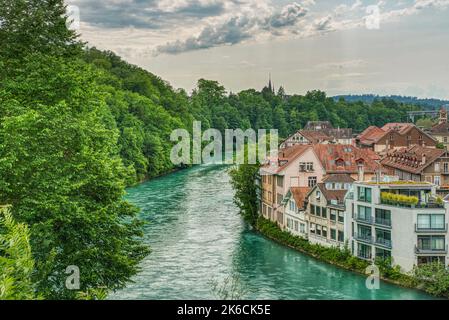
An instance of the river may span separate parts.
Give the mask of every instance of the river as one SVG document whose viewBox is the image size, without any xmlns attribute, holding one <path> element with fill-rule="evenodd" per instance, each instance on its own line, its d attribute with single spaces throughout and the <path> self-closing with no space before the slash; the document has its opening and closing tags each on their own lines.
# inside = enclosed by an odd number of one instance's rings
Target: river
<svg viewBox="0 0 449 320">
<path fill-rule="evenodd" d="M 109 299 L 213 299 L 218 298 L 212 284 L 216 283 L 221 287 L 226 283 L 238 282 L 244 299 L 429 299 L 433 298 L 419 291 L 406 289 L 381 282 L 379 290 L 368 290 L 365 285 L 366 278 L 340 269 L 322 262 L 275 243 L 248 229 L 242 221 L 233 202 L 233 191 L 230 185 L 226 167 L 208 166 L 199 166 L 150 181 L 128 190 L 128 200 L 142 209 L 141 216 L 147 223 L 145 230 L 146 241 L 150 244 L 152 252 L 141 264 L 141 271 L 126 288 L 111 295 Z M 224 279 L 234 279 L 229 282 Z"/>
</svg>

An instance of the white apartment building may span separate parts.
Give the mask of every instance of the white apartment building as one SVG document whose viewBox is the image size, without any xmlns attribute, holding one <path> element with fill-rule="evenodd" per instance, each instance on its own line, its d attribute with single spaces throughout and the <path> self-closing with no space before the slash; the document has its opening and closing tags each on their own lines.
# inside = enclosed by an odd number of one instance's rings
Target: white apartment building
<svg viewBox="0 0 449 320">
<path fill-rule="evenodd" d="M 413 182 L 402 181 L 398 182 L 356 182 L 348 193 L 345 200 L 346 211 L 345 216 L 345 229 L 349 231 L 347 236 L 352 254 L 362 259 L 372 261 L 377 257 L 391 257 L 394 265 L 399 265 L 404 272 L 412 270 L 414 266 L 433 261 L 440 261 L 449 266 L 448 249 L 448 236 L 449 204 L 441 202 L 436 196 L 436 186 L 423 182 Z"/>
</svg>

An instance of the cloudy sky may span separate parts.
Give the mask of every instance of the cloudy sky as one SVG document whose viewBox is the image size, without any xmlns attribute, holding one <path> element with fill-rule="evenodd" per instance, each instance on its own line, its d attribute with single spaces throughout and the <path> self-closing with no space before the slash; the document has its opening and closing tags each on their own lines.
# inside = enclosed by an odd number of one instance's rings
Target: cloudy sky
<svg viewBox="0 0 449 320">
<path fill-rule="evenodd" d="M 449 0 L 299 0 L 295 1 L 287 0 L 67 0 L 72 12 L 79 10 L 80 21 L 79 32 L 91 46 L 114 51 L 130 62 L 138 65 L 162 77 L 176 87 L 191 91 L 199 78 L 218 80 L 230 91 L 236 92 L 248 88 L 260 89 L 267 83 L 270 72 L 276 87 L 282 85 L 288 93 L 302 94 L 311 89 L 325 90 L 330 95 L 354 93 L 398 94 L 449 99 Z"/>
</svg>

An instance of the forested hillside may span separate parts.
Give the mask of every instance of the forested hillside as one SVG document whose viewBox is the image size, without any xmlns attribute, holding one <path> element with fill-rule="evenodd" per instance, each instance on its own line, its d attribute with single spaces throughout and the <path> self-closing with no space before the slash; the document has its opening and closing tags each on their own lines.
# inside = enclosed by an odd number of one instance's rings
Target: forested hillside
<svg viewBox="0 0 449 320">
<path fill-rule="evenodd" d="M 85 46 L 74 32 L 67 29 L 63 0 L 10 0 L 0 2 L 0 128 L 0 205 L 10 205 L 11 218 L 29 227 L 34 269 L 22 283 L 32 283 L 34 292 L 45 298 L 77 298 L 79 293 L 66 289 L 64 269 L 73 264 L 81 269 L 81 290 L 87 296 L 121 288 L 139 271 L 138 264 L 150 252 L 142 240 L 142 223 L 137 216 L 137 209 L 123 199 L 126 186 L 173 170 L 169 157 L 172 144 L 169 139 L 172 130 L 179 128 L 191 130 L 194 119 L 201 121 L 204 129 L 211 127 L 223 130 L 227 128 L 277 128 L 283 137 L 305 125 L 309 120 L 329 120 L 337 127 L 351 127 L 358 132 L 370 125 L 382 125 L 387 122 L 403 120 L 406 111 L 415 108 L 388 100 L 375 101 L 370 105 L 328 98 L 324 92 L 315 91 L 302 95 L 286 96 L 282 89 L 276 94 L 265 88 L 261 91 L 249 90 L 234 94 L 227 93 L 224 87 L 215 81 L 199 80 L 196 90 L 190 94 L 173 88 L 166 82 L 147 71 L 127 63 L 111 52 L 102 52 Z"/>
</svg>

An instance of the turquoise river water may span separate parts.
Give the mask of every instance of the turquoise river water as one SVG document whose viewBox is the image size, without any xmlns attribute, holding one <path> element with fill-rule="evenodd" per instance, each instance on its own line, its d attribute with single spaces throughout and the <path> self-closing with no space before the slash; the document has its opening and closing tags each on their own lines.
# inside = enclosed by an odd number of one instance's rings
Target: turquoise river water
<svg viewBox="0 0 449 320">
<path fill-rule="evenodd" d="M 142 270 L 126 288 L 111 295 L 109 299 L 217 299 L 212 283 L 226 284 L 225 279 L 236 279 L 244 290 L 244 299 L 420 299 L 432 299 L 432 297 L 418 291 L 406 289 L 381 282 L 379 290 L 368 290 L 365 285 L 366 278 L 321 262 L 290 249 L 277 244 L 248 229 L 242 221 L 233 202 L 233 191 L 230 185 L 226 167 L 208 166 L 201 166 L 153 180 L 128 190 L 128 200 L 143 209 L 141 215 L 148 223 L 145 230 L 146 240 L 151 246 L 152 252 L 141 264 Z"/>
</svg>

